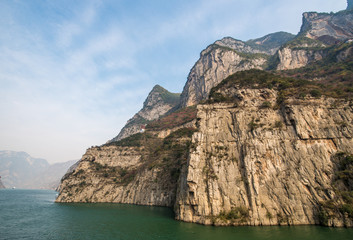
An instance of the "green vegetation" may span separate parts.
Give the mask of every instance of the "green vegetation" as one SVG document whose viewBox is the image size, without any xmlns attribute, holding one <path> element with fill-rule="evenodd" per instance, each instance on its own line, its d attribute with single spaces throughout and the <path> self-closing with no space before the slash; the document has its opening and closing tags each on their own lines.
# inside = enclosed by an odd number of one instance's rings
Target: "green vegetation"
<svg viewBox="0 0 353 240">
<path fill-rule="evenodd" d="M 228 77 L 210 91 L 209 100 L 205 103 L 230 102 L 238 102 L 233 96 L 226 95 L 225 89 L 234 87 L 259 89 L 264 88 L 275 89 L 279 91 L 277 102 L 278 105 L 283 104 L 288 97 L 294 97 L 299 99 L 303 99 L 307 96 L 311 96 L 319 99 L 322 95 L 337 98 L 342 98 L 351 99 L 353 96 L 353 55 L 351 62 L 338 63 L 341 65 L 346 65 L 341 70 L 337 70 L 340 75 L 345 77 L 338 81 L 331 73 L 327 77 L 332 80 L 314 81 L 300 77 L 300 73 L 303 69 L 292 70 L 280 72 L 280 75 L 265 71 L 255 69 L 238 72 Z M 313 73 L 309 75 L 313 77 Z"/>
<path fill-rule="evenodd" d="M 252 48 L 257 49 L 264 51 L 268 51 L 274 48 L 280 47 L 281 46 L 287 42 L 292 40 L 295 36 L 295 35 L 285 32 L 278 32 L 276 33 L 270 34 L 260 38 L 247 41 L 246 44 L 247 44 L 252 47 Z"/>
<path fill-rule="evenodd" d="M 134 120 L 129 121 L 126 125 L 125 127 L 130 127 L 132 125 L 137 125 L 135 124 L 143 125 L 148 123 L 149 121 L 140 116 L 141 115 L 136 114 L 133 119 Z"/>
<path fill-rule="evenodd" d="M 169 129 L 182 125 L 196 119 L 196 115 L 197 111 L 196 106 L 193 106 L 185 108 L 176 111 L 161 118 L 157 120 L 150 122 L 146 127 L 147 130 L 158 131 L 158 130 Z"/>
<path fill-rule="evenodd" d="M 326 49 L 326 56 L 323 60 L 311 63 L 302 68 L 278 72 L 283 76 L 299 79 L 314 80 L 314 82 L 321 91 L 323 95 L 339 98 L 353 99 L 353 55 L 352 53 L 353 43 L 346 43 L 339 46 L 333 46 Z M 342 55 L 345 56 L 342 60 Z"/>
<path fill-rule="evenodd" d="M 240 52 L 233 49 L 229 47 L 217 45 L 218 44 L 213 44 L 211 50 L 218 49 L 224 50 L 226 51 L 230 51 L 234 52 L 239 55 L 239 56 L 248 60 L 258 59 L 261 58 L 267 59 L 271 56 L 263 53 L 250 53 Z"/>
<path fill-rule="evenodd" d="M 261 108 L 271 108 L 272 104 L 268 101 L 264 101 L 261 106 Z"/>
<path fill-rule="evenodd" d="M 276 121 L 274 127 L 277 128 L 281 129 L 283 126 L 283 122 L 281 121 Z"/>
<path fill-rule="evenodd" d="M 143 142 L 152 137 L 150 134 L 144 133 L 139 133 L 132 135 L 119 141 L 112 142 L 106 145 L 111 145 L 129 147 L 139 147 L 143 145 Z"/>
<path fill-rule="evenodd" d="M 335 199 L 328 200 L 324 202 L 321 202 L 318 215 L 319 220 L 321 225 L 327 225 L 329 219 L 336 215 L 340 214 L 343 216 L 347 216 L 353 221 L 353 155 L 346 153 L 341 152 L 333 155 L 333 162 L 335 165 L 335 174 L 332 183 L 336 194 Z"/>
<path fill-rule="evenodd" d="M 283 102 L 285 98 L 290 96 L 299 97 L 300 94 L 304 93 L 308 93 L 312 90 L 317 89 L 321 89 L 320 86 L 313 82 L 307 80 L 297 79 L 285 77 L 261 70 L 256 70 L 255 69 L 251 70 L 238 72 L 230 76 L 224 80 L 218 85 L 211 89 L 208 103 L 219 102 L 227 102 L 236 101 L 230 96 L 226 96 L 223 94 L 223 90 L 235 86 L 241 88 L 250 88 L 259 89 L 263 88 L 276 89 L 280 91 L 280 97 L 279 102 Z"/>
<path fill-rule="evenodd" d="M 168 91 L 159 85 L 156 85 L 153 89 L 152 91 L 158 92 L 165 103 L 172 104 L 170 105 L 175 105 L 179 103 L 180 95 L 180 93 L 172 93 Z"/>
<path fill-rule="evenodd" d="M 290 48 L 294 50 L 302 50 L 300 49 L 309 50 L 321 50 L 326 48 L 326 47 L 321 41 L 308 38 L 304 36 L 300 36 L 290 41 L 281 48 L 283 48 L 288 47 L 286 48 Z"/>
<path fill-rule="evenodd" d="M 164 139 L 159 138 L 153 135 L 148 132 L 135 134 L 118 142 L 113 142 L 105 145 L 108 146 L 133 147 L 138 147 L 142 153 L 142 165 L 136 168 L 118 168 L 103 166 L 95 162 L 92 162 L 92 168 L 102 176 L 116 184 L 127 184 L 131 182 L 139 172 L 141 172 L 147 169 L 151 170 L 155 168 L 159 168 L 158 177 L 153 181 L 165 180 L 169 181 L 163 184 L 170 184 L 175 185 L 179 177 L 181 168 L 186 162 L 188 156 L 191 143 L 191 136 L 197 130 L 192 128 L 182 128 L 172 133 Z"/>
<path fill-rule="evenodd" d="M 226 212 L 224 211 L 214 218 L 214 220 L 219 220 L 223 222 L 231 221 L 233 223 L 238 222 L 242 223 L 246 222 L 249 218 L 249 209 L 244 206 L 239 206 L 241 207 L 235 207 L 230 210 L 231 211 Z"/>
</svg>

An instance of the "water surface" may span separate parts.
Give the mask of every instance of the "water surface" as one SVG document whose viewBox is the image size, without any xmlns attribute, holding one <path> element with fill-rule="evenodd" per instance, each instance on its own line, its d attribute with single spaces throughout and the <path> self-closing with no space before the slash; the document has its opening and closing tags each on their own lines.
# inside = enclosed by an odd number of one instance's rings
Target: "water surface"
<svg viewBox="0 0 353 240">
<path fill-rule="evenodd" d="M 353 239 L 353 229 L 338 229 L 313 226 L 279 227 L 214 227 L 180 222 L 173 219 L 173 212 L 169 208 L 139 206 L 116 204 L 64 204 L 54 203 L 56 192 L 39 190 L 0 190 L 0 239 L 34 239 L 38 240 L 45 239 L 115 239 L 133 240 L 142 239 L 146 240 L 153 239 L 176 239 L 191 240 L 202 239 L 209 240 L 221 239 L 254 240 L 262 239 L 281 240 L 333 240 L 340 240 Z"/>
</svg>

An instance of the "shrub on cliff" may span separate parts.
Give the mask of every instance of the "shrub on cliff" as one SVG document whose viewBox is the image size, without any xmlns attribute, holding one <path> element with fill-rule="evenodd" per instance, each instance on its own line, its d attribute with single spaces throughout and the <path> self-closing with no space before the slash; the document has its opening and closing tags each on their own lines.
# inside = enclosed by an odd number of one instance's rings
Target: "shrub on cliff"
<svg viewBox="0 0 353 240">
<path fill-rule="evenodd" d="M 157 120 L 151 122 L 147 124 L 146 129 L 149 130 L 156 131 L 165 129 L 169 129 L 180 126 L 193 120 L 197 118 L 196 117 L 197 110 L 195 106 L 190 107 L 184 108 L 172 113 L 165 116 Z"/>
</svg>

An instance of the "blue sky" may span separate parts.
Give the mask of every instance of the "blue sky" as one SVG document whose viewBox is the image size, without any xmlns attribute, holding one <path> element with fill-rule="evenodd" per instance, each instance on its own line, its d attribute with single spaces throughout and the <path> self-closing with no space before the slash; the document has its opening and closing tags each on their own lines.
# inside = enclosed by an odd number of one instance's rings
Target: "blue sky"
<svg viewBox="0 0 353 240">
<path fill-rule="evenodd" d="M 104 0 L 100 1 L 88 0 L 0 0 L 0 125 L 0 150 L 26 151 L 34 157 L 46 158 L 50 163 L 79 159 L 88 147 L 102 144 L 117 135 L 128 119 L 141 108 L 144 100 L 155 84 L 159 84 L 173 92 L 181 92 L 187 78 L 188 73 L 204 48 L 218 39 L 228 36 L 243 40 L 255 38 L 277 31 L 286 31 L 296 34 L 300 29 L 302 13 L 306 11 L 335 12 L 346 8 L 346 0 L 298 0 L 294 1 L 278 0 L 177 0 Z"/>
</svg>

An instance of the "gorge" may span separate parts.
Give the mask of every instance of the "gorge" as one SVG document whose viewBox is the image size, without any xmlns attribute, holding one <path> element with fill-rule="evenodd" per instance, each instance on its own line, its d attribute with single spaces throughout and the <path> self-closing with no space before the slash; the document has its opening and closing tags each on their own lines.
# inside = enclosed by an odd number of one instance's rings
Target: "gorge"
<svg viewBox="0 0 353 240">
<path fill-rule="evenodd" d="M 90 148 L 83 156 L 76 168 L 62 178 L 57 202 L 107 202 L 173 207 L 176 220 L 212 225 L 294 225 L 313 224 L 340 227 L 353 227 L 353 105 L 352 98 L 353 71 L 352 66 L 353 39 L 352 12 L 349 4 L 347 10 L 336 13 L 303 13 L 303 26 L 298 35 L 280 32 L 246 42 L 227 37 L 215 42 L 201 52 L 200 57 L 191 70 L 182 94 L 171 93 L 158 85 L 153 88 L 140 110 L 127 124 L 117 136 L 104 145 Z"/>
</svg>

